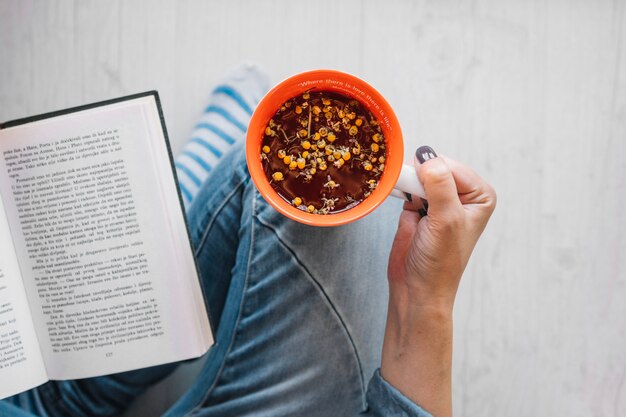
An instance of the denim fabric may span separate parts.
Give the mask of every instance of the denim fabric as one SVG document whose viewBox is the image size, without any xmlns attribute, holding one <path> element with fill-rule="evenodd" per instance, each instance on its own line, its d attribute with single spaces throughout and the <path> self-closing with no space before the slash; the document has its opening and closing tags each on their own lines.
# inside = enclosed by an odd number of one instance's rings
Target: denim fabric
<svg viewBox="0 0 626 417">
<path fill-rule="evenodd" d="M 169 374 L 176 368 L 177 364 L 169 364 L 155 367 L 96 378 L 68 381 L 51 381 L 36 388 L 0 402 L 0 417 L 15 416 L 11 408 L 5 409 L 6 402 L 17 406 L 37 416 L 45 417 L 68 416 L 117 416 L 140 394 L 150 385 L 157 382 Z"/>
<path fill-rule="evenodd" d="M 263 200 L 249 178 L 242 148 L 225 157 L 211 174 L 189 209 L 189 226 L 200 268 L 205 295 L 216 330 L 216 344 L 210 350 L 200 375 L 185 395 L 167 412 L 165 416 L 377 416 L 429 416 L 382 379 L 376 369 L 379 364 L 387 302 L 386 261 L 395 231 L 400 203 L 390 200 L 366 218 L 344 226 L 332 228 L 316 228 L 296 223 L 280 215 Z M 117 416 L 131 400 L 148 386 L 168 374 L 175 365 L 166 366 L 79 381 L 51 382 L 0 403 L 0 417 L 13 416 L 13 404 L 40 416 Z"/>
<path fill-rule="evenodd" d="M 369 410 L 361 415 L 361 417 L 369 416 L 374 417 L 431 417 L 433 416 L 400 393 L 397 389 L 384 380 L 377 369 L 369 384 L 367 395 Z"/>
</svg>

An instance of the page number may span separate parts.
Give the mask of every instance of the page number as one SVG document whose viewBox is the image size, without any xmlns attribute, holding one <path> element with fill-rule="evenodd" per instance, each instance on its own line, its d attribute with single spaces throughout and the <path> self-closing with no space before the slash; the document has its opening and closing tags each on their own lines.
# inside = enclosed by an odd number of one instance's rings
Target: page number
<svg viewBox="0 0 626 417">
<path fill-rule="evenodd" d="M 106 352 L 105 355 L 106 358 L 111 357 L 113 356 L 113 352 Z"/>
</svg>

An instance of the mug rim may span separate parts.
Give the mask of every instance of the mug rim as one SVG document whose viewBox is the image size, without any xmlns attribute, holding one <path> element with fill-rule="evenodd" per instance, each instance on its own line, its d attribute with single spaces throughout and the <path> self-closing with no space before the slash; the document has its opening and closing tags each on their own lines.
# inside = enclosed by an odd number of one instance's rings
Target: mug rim
<svg viewBox="0 0 626 417">
<path fill-rule="evenodd" d="M 345 72 L 329 69 L 318 69 L 298 73 L 286 78 L 277 84 L 261 99 L 250 120 L 246 135 L 246 161 L 251 178 L 262 196 L 274 209 L 291 219 L 311 226 L 339 226 L 362 218 L 378 207 L 392 191 L 399 177 L 403 161 L 404 148 L 401 129 L 396 116 L 387 100 L 373 87 L 361 78 Z M 352 208 L 335 213 L 321 215 L 306 212 L 295 207 L 284 199 L 274 190 L 264 172 L 260 156 L 263 133 L 267 124 L 283 103 L 308 90 L 333 91 L 357 100 L 373 114 L 382 128 L 387 152 L 384 169 L 377 187 L 368 197 Z M 318 86 L 314 84 L 307 88 L 310 82 L 315 81 L 318 85 L 320 80 L 328 80 L 350 86 L 365 95 L 368 101 L 358 96 L 359 92 L 336 88 L 332 85 Z M 384 124 L 379 118 L 384 116 Z"/>
</svg>

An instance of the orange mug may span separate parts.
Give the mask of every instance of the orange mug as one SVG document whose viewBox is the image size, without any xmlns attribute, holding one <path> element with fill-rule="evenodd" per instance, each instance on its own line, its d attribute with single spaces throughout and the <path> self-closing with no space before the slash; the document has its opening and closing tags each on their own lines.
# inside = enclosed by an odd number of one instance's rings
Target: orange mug
<svg viewBox="0 0 626 417">
<path fill-rule="evenodd" d="M 414 195 L 425 198 L 423 187 L 417 179 L 414 166 L 403 164 L 403 139 L 399 123 L 391 107 L 381 94 L 370 85 L 356 76 L 339 71 L 322 69 L 299 73 L 284 80 L 271 89 L 261 100 L 253 114 L 247 131 L 246 146 L 246 159 L 251 178 L 264 199 L 279 212 L 295 221 L 314 226 L 338 226 L 358 219 L 370 213 L 390 195 L 405 198 L 406 194 Z M 295 207 L 280 196 L 272 187 L 263 169 L 261 158 L 261 144 L 267 124 L 284 102 L 305 92 L 314 90 L 329 91 L 347 96 L 359 101 L 375 116 L 383 131 L 387 153 L 384 170 L 377 187 L 369 196 L 356 206 L 342 212 L 327 214 L 315 214 L 306 212 Z"/>
</svg>

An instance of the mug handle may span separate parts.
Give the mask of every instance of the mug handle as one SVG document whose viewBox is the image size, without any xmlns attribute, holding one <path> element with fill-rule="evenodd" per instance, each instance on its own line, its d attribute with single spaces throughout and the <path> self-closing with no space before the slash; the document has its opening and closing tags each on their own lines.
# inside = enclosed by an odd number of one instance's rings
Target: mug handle
<svg viewBox="0 0 626 417">
<path fill-rule="evenodd" d="M 415 172 L 415 168 L 411 165 L 407 164 L 403 164 L 401 170 L 400 175 L 394 188 L 390 195 L 409 201 L 410 201 L 406 194 L 413 195 L 425 199 L 426 197 L 423 186 L 418 179 Z"/>
</svg>

